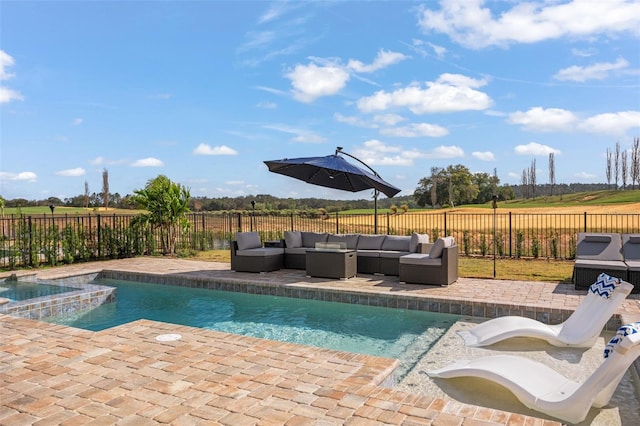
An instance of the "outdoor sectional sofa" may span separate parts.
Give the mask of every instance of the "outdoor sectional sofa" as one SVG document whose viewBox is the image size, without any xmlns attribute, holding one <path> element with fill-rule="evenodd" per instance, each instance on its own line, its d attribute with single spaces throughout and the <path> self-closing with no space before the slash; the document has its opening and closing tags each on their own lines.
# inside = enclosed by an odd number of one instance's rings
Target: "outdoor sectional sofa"
<svg viewBox="0 0 640 426">
<path fill-rule="evenodd" d="M 289 269 L 306 269 L 306 251 L 315 249 L 317 243 L 340 244 L 347 249 L 356 251 L 357 259 L 357 273 L 380 274 L 398 276 L 399 272 L 399 258 L 405 255 L 429 249 L 429 237 L 425 234 L 414 234 L 410 236 L 357 234 L 338 234 L 298 231 L 284 231 L 284 268 Z"/>
<path fill-rule="evenodd" d="M 400 281 L 411 283 L 435 285 L 448 285 L 458 279 L 458 248 L 452 237 L 440 238 L 435 243 L 429 243 L 428 235 L 415 233 L 410 236 L 357 234 L 338 234 L 298 231 L 285 231 L 283 240 L 276 243 L 270 242 L 268 247 L 263 247 L 256 232 L 241 232 L 236 234 L 236 240 L 231 243 L 231 267 L 233 271 L 248 272 L 268 272 L 282 268 L 305 270 L 307 252 L 325 244 L 356 251 L 357 272 L 363 274 L 380 274 L 400 277 Z"/>
<path fill-rule="evenodd" d="M 598 233 L 592 233 L 580 232 L 577 238 L 576 258 L 573 273 L 573 279 L 576 289 L 588 289 L 591 284 L 596 281 L 599 274 L 603 273 L 629 282 L 634 285 L 633 293 L 640 293 L 640 234 Z"/>
</svg>

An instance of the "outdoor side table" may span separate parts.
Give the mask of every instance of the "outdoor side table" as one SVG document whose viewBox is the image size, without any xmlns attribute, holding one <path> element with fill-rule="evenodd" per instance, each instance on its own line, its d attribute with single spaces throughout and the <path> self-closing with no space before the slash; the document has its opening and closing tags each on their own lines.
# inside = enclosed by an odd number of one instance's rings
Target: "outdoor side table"
<svg viewBox="0 0 640 426">
<path fill-rule="evenodd" d="M 356 250 L 317 250 L 308 250 L 306 253 L 306 275 L 313 277 L 344 279 L 356 276 L 357 264 Z"/>
</svg>

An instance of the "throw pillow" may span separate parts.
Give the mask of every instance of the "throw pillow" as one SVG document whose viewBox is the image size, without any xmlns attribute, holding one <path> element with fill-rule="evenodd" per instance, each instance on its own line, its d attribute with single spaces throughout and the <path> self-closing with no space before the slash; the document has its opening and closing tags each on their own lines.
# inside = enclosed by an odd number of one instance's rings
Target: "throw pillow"
<svg viewBox="0 0 640 426">
<path fill-rule="evenodd" d="M 429 236 L 428 234 L 424 234 L 412 233 L 409 247 L 409 251 L 413 253 L 416 253 L 418 249 L 418 245 L 421 244 L 428 244 L 429 242 Z"/>
<path fill-rule="evenodd" d="M 295 248 L 302 247 L 302 235 L 300 231 L 285 231 L 284 233 L 285 245 L 286 248 Z"/>
<path fill-rule="evenodd" d="M 238 246 L 238 250 L 243 250 L 255 248 L 261 248 L 261 241 L 258 232 L 238 232 L 236 235 L 236 239 Z"/>
</svg>

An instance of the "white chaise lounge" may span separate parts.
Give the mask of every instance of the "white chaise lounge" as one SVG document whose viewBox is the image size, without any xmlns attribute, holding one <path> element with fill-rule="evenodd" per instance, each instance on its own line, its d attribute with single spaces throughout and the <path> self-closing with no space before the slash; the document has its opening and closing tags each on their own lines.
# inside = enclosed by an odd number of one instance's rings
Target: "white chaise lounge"
<svg viewBox="0 0 640 426">
<path fill-rule="evenodd" d="M 617 309 L 634 288 L 631 284 L 606 274 L 602 273 L 590 287 L 589 291 L 574 313 L 564 323 L 553 325 L 548 325 L 530 318 L 514 316 L 499 317 L 482 323 L 468 330 L 458 331 L 467 346 L 476 347 L 490 345 L 503 340 L 516 337 L 528 337 L 542 339 L 556 346 L 592 347 L 605 326 Z"/>
<path fill-rule="evenodd" d="M 571 380 L 545 365 L 526 358 L 510 355 L 489 356 L 473 360 L 462 360 L 443 368 L 428 372 L 429 376 L 437 378 L 476 377 L 492 381 L 508 389 L 527 407 L 570 423 L 578 423 L 585 419 L 591 407 L 601 408 L 607 405 L 627 369 L 640 354 L 640 323 L 633 323 L 620 328 L 614 338 L 610 340 L 604 352 L 604 361 L 584 383 L 578 383 Z"/>
</svg>

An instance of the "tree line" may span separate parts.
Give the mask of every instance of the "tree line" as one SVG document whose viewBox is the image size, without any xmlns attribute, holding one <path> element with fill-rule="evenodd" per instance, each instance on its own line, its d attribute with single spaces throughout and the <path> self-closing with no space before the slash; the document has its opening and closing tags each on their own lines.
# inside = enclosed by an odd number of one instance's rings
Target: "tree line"
<svg viewBox="0 0 640 426">
<path fill-rule="evenodd" d="M 501 201 L 519 198 L 523 199 L 609 189 L 613 188 L 624 190 L 630 185 L 632 189 L 640 188 L 640 138 L 635 138 L 631 150 L 622 152 L 617 142 L 614 150 L 606 149 L 606 183 L 585 184 L 581 183 L 557 184 L 555 180 L 555 153 L 548 154 L 548 183 L 539 183 L 537 179 L 536 159 L 532 160 L 531 166 L 523 170 L 520 185 L 501 184 L 495 168 L 492 175 L 485 172 L 471 173 L 467 167 L 461 164 L 451 165 L 445 168 L 431 167 L 429 176 L 420 179 L 413 195 L 398 196 L 391 199 L 383 198 L 378 201 L 379 207 L 389 209 L 399 208 L 404 209 L 430 207 L 453 207 L 465 204 L 483 204 L 491 201 L 495 195 Z M 257 209 L 263 211 L 299 211 L 323 209 L 327 212 L 373 208 L 374 198 L 353 200 L 332 200 L 313 198 L 280 198 L 265 194 L 214 198 L 204 197 L 189 197 L 188 206 L 191 211 L 237 211 Z M 109 192 L 108 170 L 104 169 L 102 177 L 102 191 L 89 193 L 89 183 L 85 182 L 84 194 L 64 199 L 52 197 L 41 200 L 29 200 L 22 198 L 6 200 L 0 195 L 0 203 L 7 207 L 59 206 L 93 208 L 108 207 L 123 209 L 135 209 L 139 207 L 138 198 L 133 194 L 122 195 Z"/>
</svg>

